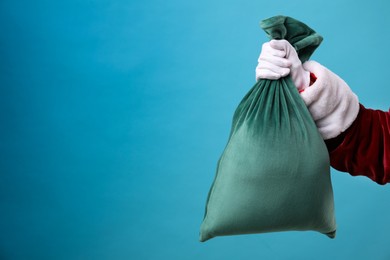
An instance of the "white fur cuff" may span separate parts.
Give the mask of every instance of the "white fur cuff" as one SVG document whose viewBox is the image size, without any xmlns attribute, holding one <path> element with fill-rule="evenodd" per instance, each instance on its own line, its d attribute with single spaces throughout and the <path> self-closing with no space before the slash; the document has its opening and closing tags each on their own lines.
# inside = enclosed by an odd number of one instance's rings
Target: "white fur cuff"
<svg viewBox="0 0 390 260">
<path fill-rule="evenodd" d="M 348 128 L 353 123 L 357 116 L 359 111 L 359 103 L 358 98 L 341 78 L 320 64 L 314 61 L 308 61 L 303 64 L 304 69 L 311 72 L 316 76 L 317 79 L 313 85 L 305 89 L 301 94 L 301 95 L 313 118 L 321 135 L 325 140 L 336 137 Z"/>
</svg>

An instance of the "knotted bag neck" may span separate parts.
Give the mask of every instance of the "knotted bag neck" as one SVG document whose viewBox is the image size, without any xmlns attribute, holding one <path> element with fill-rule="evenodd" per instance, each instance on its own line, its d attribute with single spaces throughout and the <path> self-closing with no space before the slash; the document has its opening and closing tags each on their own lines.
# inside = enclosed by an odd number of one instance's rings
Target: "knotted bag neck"
<svg viewBox="0 0 390 260">
<path fill-rule="evenodd" d="M 266 33 L 269 38 L 278 40 L 283 39 L 287 40 L 296 50 L 300 59 L 302 63 L 308 60 L 315 50 L 322 43 L 323 37 L 317 33 L 312 29 L 305 24 L 293 18 L 286 16 L 276 16 L 260 21 L 260 26 Z"/>
</svg>

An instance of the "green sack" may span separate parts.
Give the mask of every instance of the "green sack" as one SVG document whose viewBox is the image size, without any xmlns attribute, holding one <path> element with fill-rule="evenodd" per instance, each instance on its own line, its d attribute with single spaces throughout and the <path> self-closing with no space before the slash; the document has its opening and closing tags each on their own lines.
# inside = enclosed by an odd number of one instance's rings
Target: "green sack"
<svg viewBox="0 0 390 260">
<path fill-rule="evenodd" d="M 205 241 L 216 236 L 284 231 L 300 231 L 311 230 L 320 232 L 334 238 L 336 230 L 333 194 L 330 175 L 330 168 L 328 152 L 324 142 L 311 116 L 290 77 L 288 76 L 278 80 L 259 80 L 245 96 L 235 111 L 229 140 L 218 163 L 216 175 L 208 196 L 205 214 L 200 233 L 200 241 Z M 322 37 L 306 25 L 290 17 L 277 16 L 262 21 L 260 25 L 271 39 L 286 39 L 294 46 L 302 62 L 307 60 L 322 41 Z"/>
</svg>

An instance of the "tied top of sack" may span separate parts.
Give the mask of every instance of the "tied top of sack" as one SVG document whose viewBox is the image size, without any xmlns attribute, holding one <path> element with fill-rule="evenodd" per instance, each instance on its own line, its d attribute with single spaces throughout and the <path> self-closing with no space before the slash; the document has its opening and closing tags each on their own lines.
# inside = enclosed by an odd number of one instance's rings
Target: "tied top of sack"
<svg viewBox="0 0 390 260">
<path fill-rule="evenodd" d="M 287 40 L 296 50 L 300 59 L 302 63 L 308 60 L 315 50 L 322 43 L 323 37 L 317 33 L 312 29 L 305 24 L 293 18 L 285 16 L 276 16 L 260 21 L 260 26 L 266 33 L 269 38 L 278 40 L 283 39 Z"/>
</svg>

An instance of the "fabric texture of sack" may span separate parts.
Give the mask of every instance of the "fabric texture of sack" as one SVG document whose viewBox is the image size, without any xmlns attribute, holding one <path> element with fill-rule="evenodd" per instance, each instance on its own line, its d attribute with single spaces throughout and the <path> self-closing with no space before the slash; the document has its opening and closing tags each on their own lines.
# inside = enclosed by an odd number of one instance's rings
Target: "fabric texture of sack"
<svg viewBox="0 0 390 260">
<path fill-rule="evenodd" d="M 310 114 L 290 77 L 288 76 L 277 80 L 260 79 L 245 96 L 238 106 L 234 114 L 231 131 L 228 142 L 218 162 L 216 175 L 206 202 L 206 210 L 200 232 L 200 242 L 218 236 L 286 231 L 317 231 L 333 238 L 336 232 L 333 192 L 331 183 L 329 157 L 325 144 Z M 271 39 L 286 39 L 294 46 L 302 62 L 307 60 L 322 41 L 322 37 L 302 22 L 286 16 L 276 16 L 262 21 L 260 25 Z"/>
</svg>

